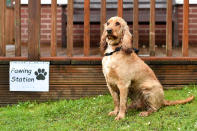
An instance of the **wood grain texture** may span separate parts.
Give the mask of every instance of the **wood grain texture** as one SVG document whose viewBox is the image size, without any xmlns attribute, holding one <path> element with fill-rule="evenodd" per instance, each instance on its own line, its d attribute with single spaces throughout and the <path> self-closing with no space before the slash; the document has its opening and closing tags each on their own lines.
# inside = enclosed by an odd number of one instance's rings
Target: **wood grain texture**
<svg viewBox="0 0 197 131">
<path fill-rule="evenodd" d="M 14 30 L 15 26 L 15 21 L 14 8 L 10 7 L 12 8 L 6 8 L 5 11 L 6 15 L 5 13 L 5 43 L 8 44 L 13 44 L 14 46 L 15 42 L 15 28 Z"/>
<path fill-rule="evenodd" d="M 15 18 L 15 56 L 21 56 L 21 4 L 20 6 L 21 0 L 15 0 L 15 6 L 14 10 Z"/>
<path fill-rule="evenodd" d="M 57 0 L 52 0 L 51 9 L 51 52 L 50 52 L 52 57 L 56 56 L 57 54 L 57 39 L 56 35 L 57 31 Z"/>
<path fill-rule="evenodd" d="M 150 32 L 149 37 L 150 37 L 149 40 L 149 50 L 150 56 L 155 56 L 155 0 L 150 0 L 150 30 L 149 34 Z"/>
<path fill-rule="evenodd" d="M 133 47 L 137 49 L 139 48 L 139 44 L 138 46 L 139 42 L 139 6 L 138 8 L 139 4 L 138 6 L 138 0 L 134 0 L 133 6 L 134 4 L 133 11 Z"/>
<path fill-rule="evenodd" d="M 161 62 L 160 64 L 166 63 L 171 62 L 184 62 L 182 63 L 188 62 L 190 63 L 197 62 L 197 57 L 141 57 L 142 60 L 149 62 Z M 58 61 L 58 62 L 65 61 L 73 61 L 71 60 L 78 61 L 101 61 L 102 59 L 102 57 L 93 57 L 95 56 L 87 57 L 81 57 L 76 56 L 74 57 L 40 57 L 40 60 L 43 61 L 55 61 L 53 62 Z M 26 61 L 29 59 L 26 57 L 0 57 L 0 61 L 4 62 L 7 61 Z"/>
<path fill-rule="evenodd" d="M 73 48 L 73 0 L 68 0 L 68 8 L 67 12 L 68 10 L 67 17 L 67 56 L 70 57 L 72 56 Z"/>
<path fill-rule="evenodd" d="M 7 104 L 11 104 L 16 103 L 20 101 L 32 100 L 45 101 L 51 100 L 68 99 L 75 99 L 88 96 L 93 96 L 103 94 L 107 94 L 108 90 L 105 85 L 105 81 L 102 73 L 101 66 L 80 66 L 58 65 L 52 65 L 50 68 L 50 91 L 46 93 L 21 92 L 9 92 L 9 81 L 8 77 L 9 67 L 8 65 L 0 65 L 0 105 Z"/>
<path fill-rule="evenodd" d="M 5 4 L 6 1 L 5 0 L 1 0 L 0 9 L 0 56 L 5 56 L 6 54 L 6 50 L 5 35 L 5 10 L 6 2 Z"/>
<path fill-rule="evenodd" d="M 123 17 L 123 0 L 118 0 L 118 11 L 117 15 L 120 17 Z"/>
<path fill-rule="evenodd" d="M 188 55 L 188 48 L 189 36 L 188 32 L 189 28 L 189 0 L 184 0 L 183 9 L 183 25 L 182 40 L 182 53 L 184 57 L 187 57 Z"/>
<path fill-rule="evenodd" d="M 90 48 L 90 0 L 85 0 L 84 3 L 84 56 L 89 56 Z"/>
<path fill-rule="evenodd" d="M 101 36 L 104 30 L 104 25 L 106 21 L 106 0 L 101 0 L 101 13 L 100 24 L 101 22 L 100 27 L 100 34 Z"/>
<path fill-rule="evenodd" d="M 29 0 L 28 8 L 29 12 L 29 16 L 28 31 L 29 35 L 28 33 L 28 56 L 29 60 L 39 60 L 40 56 L 40 18 L 41 8 L 40 1 L 42 0 Z"/>
<path fill-rule="evenodd" d="M 35 92 L 9 92 L 9 65 L 0 65 L 0 105 L 13 104 L 23 101 L 31 100 L 32 101 L 36 100 L 41 102 L 50 100 L 69 99 L 77 99 L 82 97 L 93 96 L 104 94 L 108 93 L 108 88 L 107 90 L 106 83 L 102 71 L 101 65 L 50 65 L 50 91 L 45 93 Z M 197 79 L 197 65 L 149 65 L 154 71 L 156 75 L 164 86 L 168 88 L 168 89 L 176 87 L 181 87 L 188 84 L 195 83 Z"/>
<path fill-rule="evenodd" d="M 172 56 L 172 0 L 167 0 L 167 10 L 166 21 L 167 23 L 166 28 L 166 52 L 167 56 Z"/>
</svg>

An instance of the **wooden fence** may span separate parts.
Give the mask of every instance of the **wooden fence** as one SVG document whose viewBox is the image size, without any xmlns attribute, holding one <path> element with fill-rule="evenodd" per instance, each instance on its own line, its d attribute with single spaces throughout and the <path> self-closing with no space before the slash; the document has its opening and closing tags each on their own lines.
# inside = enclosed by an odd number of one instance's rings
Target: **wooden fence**
<svg viewBox="0 0 197 131">
<path fill-rule="evenodd" d="M 5 16 L 6 0 L 2 0 L 2 2 L 0 5 L 0 60 L 4 60 L 8 61 L 13 60 L 30 60 L 53 61 L 76 60 L 101 60 L 101 55 L 100 57 L 90 56 L 90 0 L 85 0 L 84 3 L 84 47 L 83 45 L 84 50 L 83 52 L 84 56 L 80 57 L 73 56 L 73 14 L 74 10 L 73 5 L 73 0 L 68 0 L 67 21 L 67 47 L 65 51 L 67 55 L 65 56 L 57 56 L 57 49 L 56 26 L 57 22 L 56 18 L 57 14 L 57 0 L 52 0 L 51 9 L 52 18 L 51 21 L 51 44 L 50 57 L 40 57 L 40 25 L 41 3 L 40 5 L 41 0 L 29 0 L 28 9 L 29 7 L 29 14 L 28 33 L 29 31 L 28 40 L 28 57 L 21 57 L 21 21 L 20 23 L 21 16 L 20 7 L 21 9 L 20 0 L 15 0 L 15 11 L 14 9 L 15 15 L 15 57 L 6 57 L 5 28 Z M 149 51 L 150 57 L 142 57 L 142 59 L 150 61 L 159 60 L 163 60 L 172 61 L 176 60 L 181 61 L 196 61 L 197 57 L 188 57 L 188 34 L 189 0 L 184 0 L 183 9 L 183 20 L 182 57 L 172 57 L 172 0 L 167 0 L 167 7 L 166 24 L 167 22 L 166 31 L 166 57 L 155 57 L 155 0 L 150 0 L 150 18 L 149 47 Z M 138 49 L 139 36 L 138 25 L 139 21 L 138 20 L 139 14 L 138 10 L 139 10 L 138 0 L 133 0 L 133 6 L 134 4 L 133 11 L 134 15 L 133 16 L 133 46 Z M 106 21 L 106 0 L 101 0 L 101 12 L 100 25 L 101 33 L 103 30 L 103 25 Z M 118 0 L 118 4 L 117 15 L 121 17 L 123 16 L 123 0 Z"/>
</svg>

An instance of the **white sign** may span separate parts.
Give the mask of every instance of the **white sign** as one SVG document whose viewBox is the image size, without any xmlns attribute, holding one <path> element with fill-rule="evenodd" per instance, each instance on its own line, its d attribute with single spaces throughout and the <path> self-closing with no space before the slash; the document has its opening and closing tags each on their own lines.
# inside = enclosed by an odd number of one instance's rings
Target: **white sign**
<svg viewBox="0 0 197 131">
<path fill-rule="evenodd" d="M 27 62 L 15 61 L 11 61 L 10 64 L 9 75 L 10 91 L 33 91 L 48 92 L 49 90 L 49 62 Z"/>
</svg>

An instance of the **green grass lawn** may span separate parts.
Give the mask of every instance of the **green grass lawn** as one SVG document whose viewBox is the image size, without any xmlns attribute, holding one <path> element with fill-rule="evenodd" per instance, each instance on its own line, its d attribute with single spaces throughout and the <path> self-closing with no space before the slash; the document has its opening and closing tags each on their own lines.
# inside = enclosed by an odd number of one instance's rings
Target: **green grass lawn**
<svg viewBox="0 0 197 131">
<path fill-rule="evenodd" d="M 128 112 L 125 119 L 119 121 L 115 121 L 114 118 L 107 115 L 113 108 L 113 104 L 112 99 L 110 95 L 103 95 L 105 96 L 100 96 L 88 98 L 84 98 L 77 100 L 62 100 L 55 102 L 51 102 L 41 103 L 31 102 L 21 103 L 17 105 L 5 107 L 0 107 L 0 131 L 7 131 L 40 130 L 46 131 L 47 130 L 51 131 L 80 130 L 120 130 L 129 130 L 127 131 L 136 130 L 143 131 L 154 130 L 159 131 L 163 130 L 174 131 L 197 131 L 197 99 L 192 102 L 184 105 L 171 106 L 162 108 L 157 112 L 148 117 L 138 117 L 139 111 L 131 110 Z M 165 91 L 165 98 L 169 100 L 183 99 L 191 95 L 191 94 L 197 97 L 197 87 L 192 86 L 186 87 L 181 90 L 169 90 Z"/>
</svg>

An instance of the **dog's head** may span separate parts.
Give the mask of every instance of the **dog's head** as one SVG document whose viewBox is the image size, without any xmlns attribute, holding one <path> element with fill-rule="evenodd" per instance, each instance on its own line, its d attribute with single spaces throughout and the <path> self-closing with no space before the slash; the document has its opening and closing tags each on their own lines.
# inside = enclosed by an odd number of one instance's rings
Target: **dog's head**
<svg viewBox="0 0 197 131">
<path fill-rule="evenodd" d="M 129 33 L 129 28 L 125 20 L 120 17 L 116 17 L 118 16 L 114 17 L 111 17 L 104 25 L 104 29 L 103 33 L 101 37 L 101 40 L 100 45 L 101 51 L 105 51 L 105 50 L 109 44 L 111 46 L 115 46 L 119 45 L 122 46 L 122 50 L 126 52 L 127 54 L 132 52 L 132 36 L 130 32 Z"/>
</svg>

